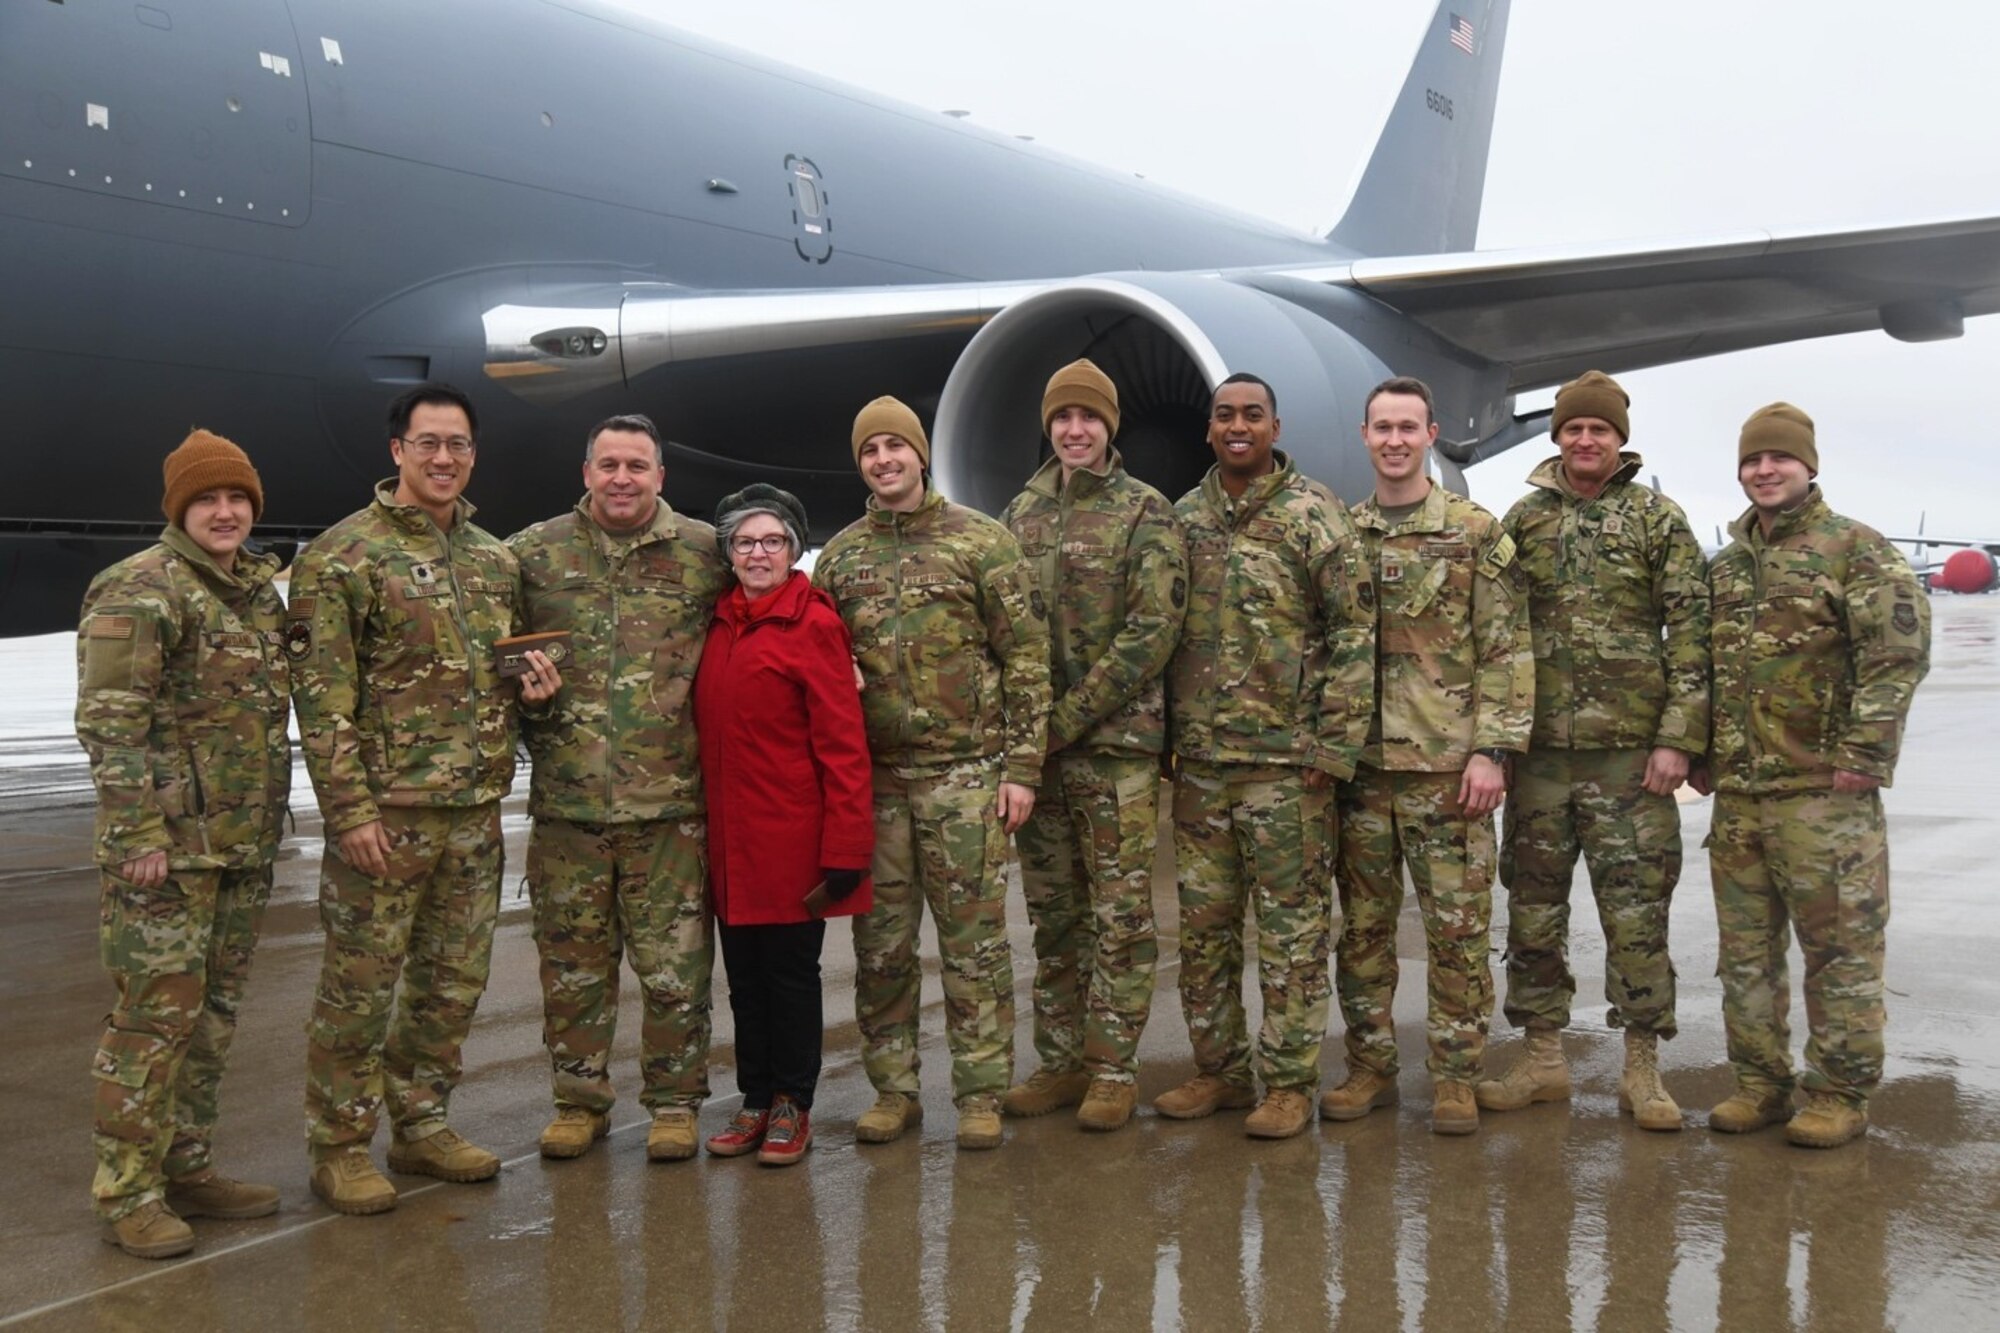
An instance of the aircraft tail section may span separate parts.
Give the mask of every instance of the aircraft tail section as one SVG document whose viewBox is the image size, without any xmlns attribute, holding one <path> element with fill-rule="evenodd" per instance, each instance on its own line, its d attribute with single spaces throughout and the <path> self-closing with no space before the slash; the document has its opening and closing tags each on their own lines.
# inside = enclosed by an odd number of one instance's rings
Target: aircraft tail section
<svg viewBox="0 0 2000 1333">
<path fill-rule="evenodd" d="M 1328 233 L 1328 239 L 1365 257 L 1471 251 L 1475 245 L 1511 0 L 1441 0 L 1420 42 L 1417 55 L 1340 222 Z"/>
</svg>

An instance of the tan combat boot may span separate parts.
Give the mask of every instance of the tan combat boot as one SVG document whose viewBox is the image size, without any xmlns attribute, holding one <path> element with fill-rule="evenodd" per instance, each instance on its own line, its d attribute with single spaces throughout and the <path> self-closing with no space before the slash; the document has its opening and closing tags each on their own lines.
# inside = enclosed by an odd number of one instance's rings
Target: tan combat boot
<svg viewBox="0 0 2000 1333">
<path fill-rule="evenodd" d="M 1134 1083 L 1101 1077 L 1091 1080 L 1087 1094 L 1077 1112 L 1077 1120 L 1082 1129 L 1094 1131 L 1110 1131 L 1118 1129 L 1128 1123 L 1135 1109 L 1136 1088 Z"/>
<path fill-rule="evenodd" d="M 1323 1093 L 1319 1101 L 1320 1114 L 1327 1119 L 1346 1122 L 1362 1118 L 1372 1109 L 1394 1105 L 1400 1099 L 1395 1075 L 1386 1075 L 1363 1066 L 1351 1066 L 1345 1082 Z"/>
<path fill-rule="evenodd" d="M 351 1215 L 370 1215 L 392 1210 L 397 1204 L 397 1193 L 394 1187 L 375 1167 L 365 1148 L 354 1148 L 315 1162 L 310 1179 L 310 1190 L 336 1212 Z"/>
<path fill-rule="evenodd" d="M 1786 1138 L 1794 1145 L 1816 1148 L 1833 1148 L 1857 1138 L 1866 1132 L 1868 1121 L 1865 1105 L 1856 1105 L 1828 1093 L 1812 1093 L 1804 1107 L 1791 1117 L 1786 1127 Z"/>
<path fill-rule="evenodd" d="M 1280 1139 L 1295 1136 L 1307 1128 L 1312 1118 L 1313 1101 L 1308 1091 L 1300 1089 L 1267 1089 L 1264 1098 L 1245 1120 L 1245 1131 L 1249 1136 L 1270 1139 Z"/>
<path fill-rule="evenodd" d="M 1726 1100 L 1712 1108 L 1708 1121 L 1710 1129 L 1724 1133 L 1739 1134 L 1786 1122 L 1791 1114 L 1791 1099 L 1789 1093 L 1780 1091 L 1758 1092 L 1739 1086 L 1736 1091 Z"/>
<path fill-rule="evenodd" d="M 1571 1096 L 1570 1074 L 1558 1029 L 1531 1027 L 1526 1030 L 1524 1043 L 1514 1062 L 1499 1078 L 1479 1081 L 1474 1090 L 1478 1108 L 1495 1111 L 1517 1110 L 1534 1103 L 1565 1100 Z"/>
<path fill-rule="evenodd" d="M 185 1254 L 194 1247 L 194 1235 L 191 1228 L 160 1200 L 149 1200 L 124 1216 L 107 1224 L 103 1236 L 106 1242 L 117 1246 L 130 1256 L 148 1259 L 163 1259 Z"/>
<path fill-rule="evenodd" d="M 920 1123 L 923 1116 L 922 1104 L 915 1095 L 896 1092 L 881 1092 L 872 1107 L 857 1119 L 855 1130 L 857 1141 L 871 1143 L 890 1143 L 901 1137 L 907 1127 Z"/>
<path fill-rule="evenodd" d="M 608 1134 L 608 1115 L 572 1105 L 559 1105 L 552 1120 L 540 1135 L 539 1150 L 544 1158 L 563 1160 L 581 1157 L 600 1139 Z"/>
<path fill-rule="evenodd" d="M 1006 1114 L 1019 1117 L 1036 1117 L 1082 1102 L 1090 1086 L 1090 1076 L 1081 1070 L 1055 1071 L 1043 1068 L 1037 1070 L 1029 1079 L 1009 1089 L 1001 1098 L 1001 1107 Z"/>
<path fill-rule="evenodd" d="M 1163 1116 L 1175 1119 L 1194 1119 L 1207 1117 L 1222 1109 L 1240 1109 L 1250 1107 L 1257 1102 L 1254 1087 L 1232 1082 L 1217 1075 L 1198 1074 L 1185 1082 L 1154 1099 L 1154 1109 Z"/>
<path fill-rule="evenodd" d="M 1440 1081 L 1435 1084 L 1432 1124 L 1433 1133 L 1444 1135 L 1467 1135 L 1476 1132 L 1479 1122 L 1479 1109 L 1470 1084 L 1462 1081 Z"/>
<path fill-rule="evenodd" d="M 407 1174 L 420 1174 L 455 1183 L 472 1183 L 492 1179 L 500 1171 L 500 1161 L 495 1155 L 466 1141 L 452 1129 L 445 1127 L 416 1140 L 393 1139 L 387 1157 L 387 1163 L 391 1170 Z"/>
<path fill-rule="evenodd" d="M 236 1181 L 211 1168 L 196 1175 L 168 1182 L 165 1201 L 181 1218 L 202 1217 L 229 1220 L 258 1218 L 271 1215 L 279 1209 L 280 1192 L 273 1186 Z"/>
<path fill-rule="evenodd" d="M 959 1106 L 956 1138 L 960 1149 L 977 1150 L 993 1149 L 1001 1146 L 1003 1139 L 999 1100 L 996 1096 L 982 1094 L 969 1097 Z"/>
<path fill-rule="evenodd" d="M 697 1119 L 694 1111 L 685 1107 L 669 1106 L 655 1109 L 648 1131 L 646 1148 L 649 1161 L 674 1161 L 692 1159 L 697 1153 Z"/>
<path fill-rule="evenodd" d="M 1680 1108 L 1664 1087 L 1659 1074 L 1657 1059 L 1657 1034 L 1628 1028 L 1624 1032 L 1625 1062 L 1619 1085 L 1619 1106 L 1622 1111 L 1632 1112 L 1639 1127 L 1644 1130 L 1667 1132 L 1678 1131 L 1683 1127 Z"/>
</svg>

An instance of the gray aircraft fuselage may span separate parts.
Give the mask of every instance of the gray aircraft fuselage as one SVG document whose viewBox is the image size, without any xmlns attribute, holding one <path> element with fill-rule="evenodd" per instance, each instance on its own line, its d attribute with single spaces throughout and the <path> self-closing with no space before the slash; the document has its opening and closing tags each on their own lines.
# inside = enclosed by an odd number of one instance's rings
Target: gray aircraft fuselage
<svg viewBox="0 0 2000 1333">
<path fill-rule="evenodd" d="M 774 477 L 804 494 L 822 536 L 856 513 L 862 494 L 844 440 L 853 409 L 879 392 L 901 395 L 927 412 L 973 328 L 826 348 L 679 361 L 556 404 L 528 402 L 486 375 L 485 309 L 557 302 L 566 291 L 647 282 L 707 292 L 1030 279 L 1081 273 L 1317 262 L 1341 253 L 1325 243 L 931 113 L 859 93 L 608 10 L 553 4 L 438 3 L 395 8 L 309 0 L 163 0 L 156 5 L 4 0 L 0 27 L 0 399 L 8 403 L 10 484 L 0 512 L 8 539 L 0 619 L 13 631 L 74 623 L 75 564 L 90 570 L 157 528 L 158 458 L 196 424 L 237 439 L 259 464 L 268 498 L 262 534 L 303 537 L 360 506 L 389 465 L 382 408 L 401 385 L 436 377 L 471 390 L 482 413 L 482 449 L 471 491 L 487 527 L 505 533 L 573 500 L 586 427 L 614 411 L 646 410 L 674 443 L 669 496 L 695 512 L 751 477 Z M 1134 459 L 1172 487 L 1206 466 L 1198 402 L 1161 406 L 1181 460 Z"/>
</svg>

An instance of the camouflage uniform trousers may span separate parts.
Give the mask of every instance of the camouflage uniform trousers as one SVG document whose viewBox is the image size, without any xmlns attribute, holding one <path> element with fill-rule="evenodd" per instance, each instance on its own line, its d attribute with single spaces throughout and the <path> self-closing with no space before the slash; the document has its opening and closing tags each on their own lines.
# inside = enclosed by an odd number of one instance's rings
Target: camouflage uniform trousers
<svg viewBox="0 0 2000 1333">
<path fill-rule="evenodd" d="M 711 1034 L 712 918 L 707 899 L 704 820 L 698 817 L 611 824 L 536 819 L 526 857 L 545 1016 L 544 1039 L 552 1059 L 555 1103 L 606 1113 L 616 1100 L 607 1069 L 616 1025 L 621 954 L 628 956 L 643 993 L 641 1103 L 649 1109 L 673 1106 L 697 1109 L 708 1095 L 707 1062 Z"/>
<path fill-rule="evenodd" d="M 1648 793 L 1642 785 L 1650 751 L 1643 749 L 1538 749 L 1515 759 L 1500 843 L 1500 880 L 1508 888 L 1507 993 L 1505 1016 L 1516 1027 L 1567 1028 L 1576 984 L 1568 962 L 1571 890 L 1579 852 L 1585 859 L 1606 945 L 1605 986 L 1609 1025 L 1653 1032 L 1666 1039 L 1675 1035 L 1675 975 L 1668 951 L 1668 912 L 1682 866 L 1680 819 L 1675 798 Z"/>
<path fill-rule="evenodd" d="M 164 1194 L 165 1181 L 194 1175 L 212 1166 L 211 1142 L 218 1111 L 218 1091 L 272 883 L 270 866 L 216 870 L 173 870 L 160 888 L 143 889 L 108 872 L 102 876 L 100 951 L 118 994 L 93 1060 L 95 1087 L 93 1196 L 98 1215 L 111 1221 Z"/>
<path fill-rule="evenodd" d="M 1095 1078 L 1134 1082 L 1138 1064 L 1138 1045 L 1151 1007 L 1158 951 L 1151 897 L 1151 871 L 1158 839 L 1159 763 L 1156 755 L 1062 754 L 1048 760 L 1032 816 L 1017 834 L 1025 902 L 1033 925 L 1036 960 L 1034 1046 L 1041 1065 L 1055 1071 L 1085 1070 Z"/>
<path fill-rule="evenodd" d="M 1258 1070 L 1268 1088 L 1310 1090 L 1319 1080 L 1318 1063 L 1328 1017 L 1329 866 L 1333 811 L 1331 790 L 1309 791 L 1301 769 L 1183 761 L 1175 785 L 1173 809 L 1181 929 L 1179 991 L 1198 1070 L 1245 1086 L 1251 1082 L 1250 1050 L 1243 996 L 1245 908 L 1255 921 L 1262 1016 L 1258 1037 Z"/>
<path fill-rule="evenodd" d="M 1393 1076 L 1400 1066 L 1393 1021 L 1393 999 L 1399 972 L 1395 938 L 1403 900 L 1405 862 L 1417 894 L 1427 941 L 1429 1071 L 1434 1079 L 1471 1082 L 1479 1078 L 1486 1034 L 1493 1006 L 1493 987 L 1488 961 L 1492 880 L 1497 850 L 1492 818 L 1466 818 L 1456 806 L 1462 774 L 1382 770 L 1364 766 L 1339 792 L 1340 843 L 1337 878 L 1343 925 L 1337 947 L 1336 984 L 1346 1028 L 1345 1046 L 1349 1066 Z"/>
<path fill-rule="evenodd" d="M 1889 910 L 1889 866 L 1886 829 L 1880 795 L 1818 792 L 1766 797 L 1718 793 L 1708 843 L 1720 938 L 1719 963 L 1728 1053 L 1740 1085 L 1756 1091 L 1790 1091 L 1793 1083 L 1789 1029 L 1788 926 L 1797 933 L 1805 967 L 1805 1001 L 1810 1034 L 1805 1049 L 1804 1089 L 1862 1103 L 1880 1080 L 1884 1054 L 1884 952 Z"/>
<path fill-rule="evenodd" d="M 307 1025 L 306 1111 L 308 1148 L 316 1158 L 371 1142 L 384 1099 L 398 1135 L 418 1140 L 444 1127 L 449 1096 L 462 1074 L 461 1049 L 488 977 L 504 853 L 497 801 L 470 807 L 384 807 L 380 813 L 390 844 L 387 876 L 374 880 L 348 865 L 329 844 L 321 870 L 320 913 L 326 939 L 314 1007 Z"/>
<path fill-rule="evenodd" d="M 856 1017 L 862 1039 L 864 1068 L 877 1091 L 915 1094 L 919 1091 L 918 1020 L 921 974 L 917 953 L 922 909 L 928 903 L 938 939 L 954 1100 L 1005 1091 L 1012 1075 L 1014 1020 L 1012 959 L 1005 914 L 1007 838 L 996 816 L 1000 771 L 997 759 L 979 759 L 915 773 L 877 766 L 874 773 L 875 842 L 872 911 L 855 919 Z"/>
</svg>

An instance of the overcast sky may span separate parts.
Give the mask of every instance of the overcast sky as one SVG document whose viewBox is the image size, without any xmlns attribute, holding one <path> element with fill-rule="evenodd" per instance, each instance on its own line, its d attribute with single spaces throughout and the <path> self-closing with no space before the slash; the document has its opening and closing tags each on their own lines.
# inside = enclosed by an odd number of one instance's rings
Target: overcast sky
<svg viewBox="0 0 2000 1333">
<path fill-rule="evenodd" d="M 1955 214 L 2000 215 L 2000 145 L 1990 93 L 1995 66 L 1992 6 L 1950 0 L 1805 6 L 1697 0 L 1645 5 L 1586 0 L 1515 0 L 1509 31 L 1480 236 L 1480 249 L 1587 240 L 1697 236 L 1772 225 L 1860 226 Z M 1142 0 L 1050 0 L 941 4 L 934 0 L 731 0 L 627 0 L 671 24 L 927 108 L 969 108 L 976 122 L 1298 227 L 1322 232 L 1337 218 L 1434 8 L 1421 0 L 1171 6 Z M 1818 421 L 1823 485 L 1834 506 L 1891 532 L 1913 528 L 1922 510 L 1934 535 L 2000 537 L 2000 436 L 1991 423 L 2000 371 L 2000 316 L 1972 322 L 1961 341 L 1911 346 L 1874 334 L 1803 343 L 1620 377 L 1633 396 L 1633 443 L 1707 541 L 1746 504 L 1733 479 L 1735 434 L 1750 410 L 1779 397 L 1801 405 Z M 1469 473 L 1474 498 L 1503 510 L 1542 451 L 1528 444 Z"/>
</svg>

